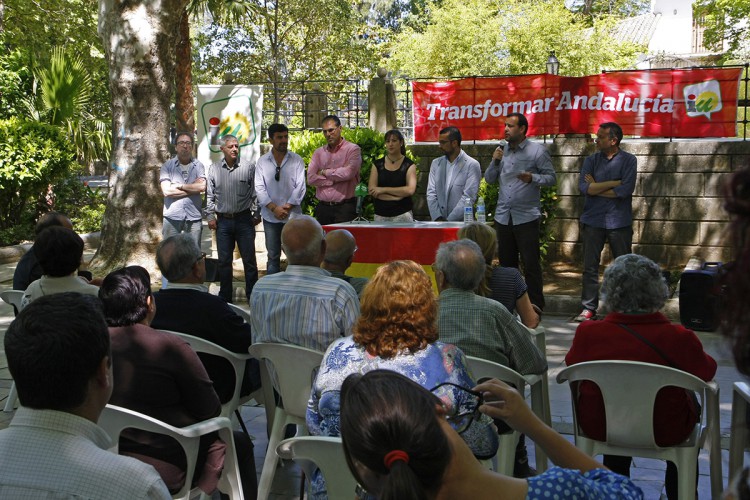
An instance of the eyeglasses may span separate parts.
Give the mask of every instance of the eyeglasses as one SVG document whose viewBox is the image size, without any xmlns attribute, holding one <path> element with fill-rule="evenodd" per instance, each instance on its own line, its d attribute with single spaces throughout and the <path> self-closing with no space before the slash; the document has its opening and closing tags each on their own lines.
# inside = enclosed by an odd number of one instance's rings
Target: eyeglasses
<svg viewBox="0 0 750 500">
<path fill-rule="evenodd" d="M 480 393 L 452 383 L 446 382 L 432 388 L 430 392 L 440 399 L 446 411 L 445 418 L 458 433 L 460 434 L 466 431 L 474 420 L 480 415 L 479 408 L 484 402 L 482 394 Z"/>
<path fill-rule="evenodd" d="M 277 166 L 275 171 L 275 175 L 274 177 L 277 182 L 280 180 L 280 173 L 281 167 L 279 166 Z"/>
<path fill-rule="evenodd" d="M 192 142 L 190 141 L 179 141 L 175 143 L 177 144 L 175 145 L 182 146 L 192 146 Z"/>
<path fill-rule="evenodd" d="M 207 257 L 207 254 L 204 252 L 202 252 L 200 257 L 195 261 L 196 264 Z"/>
</svg>

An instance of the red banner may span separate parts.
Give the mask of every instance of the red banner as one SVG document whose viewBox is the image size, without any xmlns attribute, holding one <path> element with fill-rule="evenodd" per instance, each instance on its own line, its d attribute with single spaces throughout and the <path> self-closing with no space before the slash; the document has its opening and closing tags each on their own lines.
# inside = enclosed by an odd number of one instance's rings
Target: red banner
<svg viewBox="0 0 750 500">
<path fill-rule="evenodd" d="M 440 129 L 456 125 L 461 131 L 463 140 L 487 140 L 503 138 L 505 117 L 512 112 L 524 113 L 529 122 L 528 135 L 572 133 L 595 133 L 600 123 L 612 121 L 621 125 L 625 134 L 646 137 L 732 137 L 736 136 L 737 96 L 742 68 L 677 69 L 614 72 L 582 77 L 561 77 L 548 74 L 489 78 L 475 77 L 443 82 L 412 81 L 415 142 L 437 142 Z"/>
</svg>

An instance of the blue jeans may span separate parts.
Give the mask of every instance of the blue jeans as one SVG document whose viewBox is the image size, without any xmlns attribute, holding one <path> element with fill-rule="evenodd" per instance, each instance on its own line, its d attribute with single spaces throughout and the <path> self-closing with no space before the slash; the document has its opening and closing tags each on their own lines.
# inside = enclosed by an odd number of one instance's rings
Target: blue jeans
<svg viewBox="0 0 750 500">
<path fill-rule="evenodd" d="M 233 218 L 228 218 L 217 216 L 217 227 L 216 232 L 218 256 L 218 273 L 220 285 L 219 296 L 231 303 L 233 298 L 232 273 L 233 252 L 236 244 L 239 248 L 243 263 L 245 279 L 246 295 L 248 299 L 258 278 L 258 272 L 255 254 L 255 228 L 252 214 L 248 211 Z"/>
<path fill-rule="evenodd" d="M 588 225 L 582 223 L 582 232 L 583 252 L 582 297 L 581 301 L 583 308 L 593 311 L 597 310 L 599 303 L 599 271 L 601 254 L 606 241 L 609 243 L 611 253 L 614 258 L 631 253 L 633 231 L 631 226 L 612 229 L 599 228 Z"/>
<path fill-rule="evenodd" d="M 264 219 L 263 222 L 265 237 L 265 244 L 267 251 L 268 258 L 267 267 L 267 273 L 268 275 L 280 272 L 281 238 L 281 233 L 285 223 L 278 223 L 270 222 Z"/>
</svg>

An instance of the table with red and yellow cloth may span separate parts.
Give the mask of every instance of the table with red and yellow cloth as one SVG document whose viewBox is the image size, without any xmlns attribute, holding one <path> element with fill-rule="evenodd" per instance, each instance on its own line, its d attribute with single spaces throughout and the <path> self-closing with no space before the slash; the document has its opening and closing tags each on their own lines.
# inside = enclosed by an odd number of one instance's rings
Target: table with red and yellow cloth
<svg viewBox="0 0 750 500">
<path fill-rule="evenodd" d="M 335 224 L 323 226 L 326 232 L 338 229 L 345 229 L 351 232 L 356 241 L 357 249 L 351 267 L 346 271 L 349 276 L 370 278 L 381 264 L 394 260 L 412 260 L 421 265 L 434 281 L 434 274 L 431 267 L 435 260 L 435 254 L 440 243 L 455 240 L 457 231 L 464 224 L 459 222 L 425 222 L 403 223 L 352 222 L 352 223 Z"/>
</svg>

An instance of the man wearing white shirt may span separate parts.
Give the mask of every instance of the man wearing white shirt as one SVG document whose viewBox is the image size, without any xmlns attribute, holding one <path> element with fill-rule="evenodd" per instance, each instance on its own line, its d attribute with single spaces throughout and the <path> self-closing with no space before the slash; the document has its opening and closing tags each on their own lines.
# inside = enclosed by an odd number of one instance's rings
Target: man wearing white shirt
<svg viewBox="0 0 750 500">
<path fill-rule="evenodd" d="M 273 149 L 258 160 L 255 172 L 255 189 L 264 227 L 266 247 L 268 255 L 267 274 L 273 274 L 280 271 L 281 240 L 281 232 L 285 224 L 292 216 L 301 214 L 301 204 L 306 192 L 304 161 L 300 156 L 288 150 L 288 128 L 282 124 L 274 123 L 268 129 L 268 137 Z"/>
<path fill-rule="evenodd" d="M 481 169 L 478 161 L 472 158 L 461 150 L 461 132 L 455 127 L 448 127 L 441 130 L 439 134 L 439 146 L 444 156 L 433 160 L 430 169 L 426 197 L 432 221 L 462 221 L 464 214 L 463 200 L 468 197 L 473 205 L 477 195 L 481 179 Z"/>
</svg>

